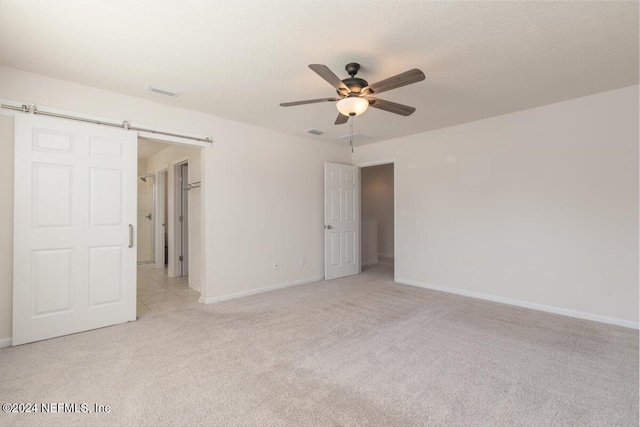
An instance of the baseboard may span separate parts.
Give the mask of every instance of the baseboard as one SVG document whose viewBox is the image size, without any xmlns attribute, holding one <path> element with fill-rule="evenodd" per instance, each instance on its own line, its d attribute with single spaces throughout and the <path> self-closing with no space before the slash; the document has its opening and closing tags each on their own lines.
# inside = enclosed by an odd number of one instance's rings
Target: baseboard
<svg viewBox="0 0 640 427">
<path fill-rule="evenodd" d="M 243 297 L 275 290 L 314 282 L 321 280 L 325 277 L 321 276 L 316 276 L 318 277 L 313 277 L 290 282 L 250 290 L 205 299 L 201 299 L 200 302 L 205 304 L 209 304 Z"/>
<path fill-rule="evenodd" d="M 189 287 L 198 292 L 200 292 L 200 288 L 194 284 L 190 281 L 189 280 L 188 285 Z"/>
<path fill-rule="evenodd" d="M 394 259 L 394 254 L 388 254 L 382 253 L 378 253 L 378 257 L 380 258 L 381 257 L 385 258 Z"/>
<path fill-rule="evenodd" d="M 428 284 L 407 279 L 400 279 L 398 278 L 394 280 L 398 283 L 449 293 L 485 300 L 521 307 L 582 319 L 620 326 L 635 329 L 639 329 L 639 323 L 622 319 L 587 313 L 569 309 L 552 306 L 496 296 L 488 294 L 460 289 Z"/>
<path fill-rule="evenodd" d="M 8 337 L 4 338 L 0 338 L 0 348 L 3 348 L 12 346 L 12 337 Z"/>
</svg>

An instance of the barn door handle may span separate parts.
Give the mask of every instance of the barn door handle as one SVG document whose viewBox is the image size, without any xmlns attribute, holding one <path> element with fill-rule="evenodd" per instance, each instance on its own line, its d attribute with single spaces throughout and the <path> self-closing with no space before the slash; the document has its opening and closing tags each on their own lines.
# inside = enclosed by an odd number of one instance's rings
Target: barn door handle
<svg viewBox="0 0 640 427">
<path fill-rule="evenodd" d="M 131 224 L 129 224 L 129 243 L 128 247 L 131 248 L 133 247 L 133 225 Z"/>
</svg>

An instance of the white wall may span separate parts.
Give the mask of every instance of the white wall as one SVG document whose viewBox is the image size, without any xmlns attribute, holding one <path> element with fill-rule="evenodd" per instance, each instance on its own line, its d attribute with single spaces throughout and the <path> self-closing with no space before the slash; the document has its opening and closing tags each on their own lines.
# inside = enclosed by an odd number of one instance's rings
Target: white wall
<svg viewBox="0 0 640 427">
<path fill-rule="evenodd" d="M 249 292 L 259 284 L 270 286 L 312 278 L 321 279 L 324 274 L 324 256 L 323 161 L 350 164 L 350 150 L 324 142 L 318 144 L 255 128 L 252 132 L 243 135 L 230 133 L 224 142 L 218 142 L 219 156 L 213 156 L 203 184 L 212 195 L 210 218 L 206 225 L 205 238 L 207 245 L 207 282 L 222 295 L 240 292 Z M 306 257 L 306 266 L 299 266 L 299 257 Z M 279 270 L 273 270 L 275 260 L 280 264 Z M 219 183 L 211 189 L 211 182 Z"/>
<path fill-rule="evenodd" d="M 201 167 L 201 157 L 202 148 L 192 147 L 176 144 L 166 148 L 146 160 L 147 172 L 155 174 L 161 170 L 166 169 L 168 173 L 168 182 L 174 182 L 175 176 L 174 165 L 187 159 L 189 164 L 188 179 L 189 183 L 197 182 L 202 180 Z M 193 189 L 188 191 L 188 220 L 189 234 L 188 238 L 189 246 L 188 252 L 189 256 L 189 282 L 192 287 L 200 290 L 202 273 L 201 248 L 202 243 L 201 208 L 201 189 Z M 174 185 L 168 185 L 168 205 L 167 218 L 174 218 L 174 205 L 171 201 L 175 198 Z M 170 245 L 169 250 L 169 275 L 174 276 L 173 249 Z M 174 232 L 174 222 L 165 220 L 170 234 Z"/>
<path fill-rule="evenodd" d="M 100 116 L 117 122 L 127 119 L 138 125 L 153 126 L 213 136 L 213 147 L 203 149 L 201 178 L 203 185 L 200 191 L 205 214 L 201 219 L 203 255 L 202 267 L 205 286 L 201 288 L 202 297 L 209 300 L 240 292 L 252 292 L 261 288 L 316 279 L 323 276 L 323 162 L 350 163 L 351 153 L 346 147 L 289 135 L 204 114 L 4 67 L 0 67 L 0 98 Z M 303 268 L 297 263 L 300 256 L 307 258 Z M 1 158 L 12 158 L 2 146 Z M 273 261 L 280 261 L 280 270 L 273 270 Z M 2 240 L 2 251 L 12 251 Z M 9 179 L 3 185 L 13 186 L 13 180 Z M 0 319 L 11 316 L 3 312 Z M 3 210 L 13 208 L 3 204 Z"/>
<path fill-rule="evenodd" d="M 147 165 L 146 167 L 147 162 L 146 159 L 138 159 L 138 163 L 137 170 L 138 174 L 143 174 L 147 172 Z"/>
<path fill-rule="evenodd" d="M 13 262 L 13 203 L 14 191 L 13 184 L 14 158 L 14 118 L 0 115 L 0 194 L 3 199 L 0 209 L 0 348 L 11 343 L 2 340 L 11 336 L 12 320 L 12 306 L 13 276 L 12 272 Z"/>
<path fill-rule="evenodd" d="M 378 255 L 384 257 L 394 257 L 394 164 L 385 164 L 376 166 L 366 167 L 361 169 L 361 211 L 362 217 L 372 217 L 376 219 L 378 226 Z"/>
<path fill-rule="evenodd" d="M 613 91 L 466 124 L 355 148 L 354 163 L 397 158 L 396 190 L 397 204 L 396 276 L 400 281 L 478 296 L 493 297 L 539 308 L 557 307 L 560 312 L 638 327 L 638 85 Z M 470 275 L 469 267 L 475 268 L 475 276 Z"/>
</svg>

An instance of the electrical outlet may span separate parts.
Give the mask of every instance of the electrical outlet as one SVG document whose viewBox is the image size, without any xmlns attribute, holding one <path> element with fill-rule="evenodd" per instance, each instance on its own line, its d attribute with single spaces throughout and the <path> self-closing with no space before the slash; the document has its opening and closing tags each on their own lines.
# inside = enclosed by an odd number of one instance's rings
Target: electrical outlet
<svg viewBox="0 0 640 427">
<path fill-rule="evenodd" d="M 476 277 L 476 271 L 475 267 L 471 266 L 469 266 L 468 271 L 469 276 L 472 277 Z"/>
<path fill-rule="evenodd" d="M 279 268 L 279 264 L 276 260 L 276 262 L 274 262 L 273 267 L 274 270 L 278 270 Z"/>
<path fill-rule="evenodd" d="M 305 266 L 306 262 L 305 258 L 303 257 L 302 256 L 299 260 L 299 265 L 301 266 Z"/>
</svg>

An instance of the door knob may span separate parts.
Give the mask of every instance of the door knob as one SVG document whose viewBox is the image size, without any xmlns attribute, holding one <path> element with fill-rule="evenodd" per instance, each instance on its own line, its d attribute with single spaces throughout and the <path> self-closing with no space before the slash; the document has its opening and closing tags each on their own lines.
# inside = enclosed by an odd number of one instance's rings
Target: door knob
<svg viewBox="0 0 640 427">
<path fill-rule="evenodd" d="M 148 219 L 151 220 L 152 215 L 150 212 L 149 214 L 144 217 Z"/>
<path fill-rule="evenodd" d="M 327 229 L 331 229 L 334 228 L 330 225 L 327 225 L 326 227 Z"/>
</svg>

